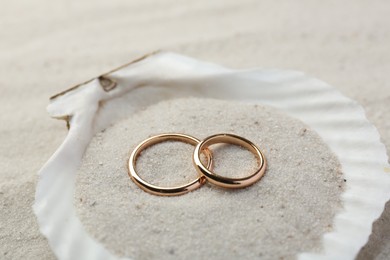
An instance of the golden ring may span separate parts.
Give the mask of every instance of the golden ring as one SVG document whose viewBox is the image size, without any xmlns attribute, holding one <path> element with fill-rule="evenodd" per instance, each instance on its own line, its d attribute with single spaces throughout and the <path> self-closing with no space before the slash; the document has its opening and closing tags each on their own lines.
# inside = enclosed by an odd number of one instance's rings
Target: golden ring
<svg viewBox="0 0 390 260">
<path fill-rule="evenodd" d="M 193 156 L 193 163 L 199 174 L 205 176 L 208 181 L 213 184 L 227 188 L 241 188 L 246 187 L 254 183 L 259 180 L 265 172 L 266 166 L 266 160 L 263 154 L 257 146 L 250 141 L 242 137 L 236 135 L 224 133 L 210 136 L 205 139 L 198 144 L 195 149 Z M 258 160 L 258 167 L 254 173 L 246 177 L 240 178 L 230 178 L 221 176 L 214 173 L 209 168 L 204 166 L 200 159 L 200 154 L 206 149 L 210 146 L 219 143 L 227 143 L 239 145 L 245 148 L 254 153 Z"/>
<path fill-rule="evenodd" d="M 144 180 L 137 174 L 136 169 L 136 162 L 138 157 L 142 151 L 148 147 L 161 142 L 169 140 L 179 141 L 187 143 L 195 146 L 201 141 L 189 135 L 174 133 L 171 134 L 162 134 L 151 137 L 145 140 L 136 147 L 131 154 L 128 163 L 128 173 L 131 179 L 141 188 L 145 191 L 155 195 L 172 196 L 184 194 L 188 192 L 192 191 L 200 187 L 204 184 L 206 180 L 204 176 L 200 174 L 197 179 L 187 184 L 181 186 L 173 187 L 161 187 L 150 184 Z M 211 152 L 207 149 L 201 152 L 205 153 L 207 160 L 207 167 L 209 170 L 212 166 L 212 156 Z"/>
</svg>

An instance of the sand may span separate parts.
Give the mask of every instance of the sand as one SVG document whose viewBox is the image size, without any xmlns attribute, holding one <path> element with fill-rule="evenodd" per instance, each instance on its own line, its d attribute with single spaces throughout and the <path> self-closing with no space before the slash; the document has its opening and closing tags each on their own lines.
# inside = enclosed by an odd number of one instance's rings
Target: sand
<svg viewBox="0 0 390 260">
<path fill-rule="evenodd" d="M 291 118 L 272 108 L 225 101 L 201 99 L 179 99 L 159 103 L 138 114 L 116 124 L 96 136 L 90 144 L 77 177 L 76 184 L 75 204 L 80 218 L 89 233 L 118 255 L 139 259 L 253 259 L 260 256 L 264 259 L 284 258 L 291 259 L 299 252 L 321 250 L 320 239 L 323 233 L 331 230 L 332 219 L 341 206 L 341 194 L 345 185 L 339 162 L 319 136 L 298 120 Z M 247 189 L 229 190 L 207 185 L 189 194 L 170 198 L 151 195 L 143 191 L 128 178 L 126 163 L 130 151 L 140 142 L 153 134 L 176 132 L 190 134 L 201 139 L 216 133 L 226 132 L 240 135 L 256 143 L 264 152 L 268 161 L 268 169 L 263 179 Z M 192 165 L 191 157 L 194 147 L 177 142 L 168 142 L 156 145 L 144 151 L 138 161 L 138 172 L 144 179 L 161 186 L 181 185 L 198 177 Z M 242 177 L 254 171 L 257 165 L 255 157 L 248 151 L 238 146 L 211 146 L 215 159 L 215 171 L 227 177 Z"/>
<path fill-rule="evenodd" d="M 378 129 L 386 146 L 390 148 L 390 119 L 390 97 L 387 74 L 390 70 L 390 25 L 389 20 L 390 2 L 386 0 L 308 1 L 261 1 L 247 0 L 238 2 L 231 0 L 181 2 L 176 0 L 160 2 L 155 0 L 139 1 L 87 1 L 79 2 L 39 0 L 35 1 L 10 1 L 2 4 L 0 11 L 0 226 L 0 259 L 54 259 L 45 239 L 41 236 L 31 208 L 38 171 L 60 144 L 66 134 L 65 122 L 50 119 L 45 110 L 49 96 L 129 61 L 145 53 L 158 49 L 171 50 L 234 68 L 263 67 L 285 68 L 304 71 L 334 85 L 346 95 L 358 101 L 365 108 L 368 118 Z M 389 259 L 390 237 L 390 204 L 381 218 L 374 226 L 374 233 L 367 249 L 363 250 L 361 259 Z"/>
</svg>

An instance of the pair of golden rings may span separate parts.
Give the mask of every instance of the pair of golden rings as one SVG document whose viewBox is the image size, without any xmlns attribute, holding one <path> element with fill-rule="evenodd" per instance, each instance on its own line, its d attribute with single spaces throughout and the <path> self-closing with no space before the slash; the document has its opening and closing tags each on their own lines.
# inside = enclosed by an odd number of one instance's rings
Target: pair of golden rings
<svg viewBox="0 0 390 260">
<path fill-rule="evenodd" d="M 241 188 L 249 186 L 259 180 L 264 174 L 266 167 L 266 160 L 263 154 L 255 144 L 248 140 L 240 136 L 225 133 L 221 134 L 212 135 L 201 141 L 194 137 L 188 135 L 176 133 L 170 134 L 162 134 L 151 137 L 145 140 L 137 146 L 131 154 L 128 162 L 129 176 L 138 186 L 147 192 L 157 195 L 170 196 L 180 195 L 194 190 L 202 186 L 207 181 L 215 185 L 227 188 Z M 192 161 L 199 175 L 198 178 L 187 184 L 175 187 L 164 187 L 156 186 L 147 182 L 138 175 L 136 171 L 136 162 L 138 157 L 143 150 L 152 145 L 169 140 L 174 141 L 178 141 L 190 144 L 195 146 Z M 213 172 L 212 173 L 213 161 L 213 157 L 211 151 L 207 148 L 210 146 L 219 143 L 227 143 L 241 146 L 249 150 L 257 157 L 258 165 L 255 172 L 246 177 L 240 178 L 232 178 L 224 177 Z M 202 152 L 206 157 L 207 161 L 207 165 L 203 164 L 200 158 Z"/>
</svg>

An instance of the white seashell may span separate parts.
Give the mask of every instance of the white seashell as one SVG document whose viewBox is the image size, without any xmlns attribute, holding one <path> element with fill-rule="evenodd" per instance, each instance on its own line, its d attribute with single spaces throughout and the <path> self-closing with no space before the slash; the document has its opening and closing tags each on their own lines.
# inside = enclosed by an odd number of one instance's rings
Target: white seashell
<svg viewBox="0 0 390 260">
<path fill-rule="evenodd" d="M 348 180 L 343 197 L 344 209 L 334 217 L 334 230 L 324 235 L 322 241 L 324 250 L 320 253 L 301 253 L 298 259 L 353 259 L 368 239 L 371 232 L 372 224 L 381 214 L 390 195 L 389 187 L 390 179 L 388 160 L 385 148 L 376 129 L 365 117 L 363 108 L 353 101 L 345 97 L 332 87 L 323 82 L 297 71 L 267 70 L 232 70 L 172 53 L 161 52 L 145 57 L 102 76 L 91 80 L 52 98 L 48 111 L 52 117 L 66 119 L 70 127 L 68 135 L 62 144 L 41 170 L 33 208 L 37 216 L 41 231 L 47 238 L 52 249 L 59 259 L 118 259 L 102 245 L 88 235 L 76 215 L 73 200 L 75 176 L 86 147 L 95 133 L 129 114 L 137 112 L 141 108 L 155 103 L 163 99 L 182 97 L 187 95 L 222 99 L 247 101 L 274 106 L 303 121 L 318 133 L 338 157 Z M 129 101 L 133 91 L 139 91 L 141 86 L 152 86 L 156 88 L 143 88 L 143 99 Z"/>
</svg>

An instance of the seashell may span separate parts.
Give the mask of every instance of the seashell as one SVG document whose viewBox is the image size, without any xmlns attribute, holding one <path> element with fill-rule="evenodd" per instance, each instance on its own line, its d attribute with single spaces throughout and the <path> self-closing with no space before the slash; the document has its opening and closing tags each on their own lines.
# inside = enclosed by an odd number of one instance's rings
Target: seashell
<svg viewBox="0 0 390 260">
<path fill-rule="evenodd" d="M 302 259 L 353 259 L 368 239 L 371 232 L 372 224 L 381 214 L 390 195 L 388 188 L 390 184 L 389 166 L 385 148 L 375 127 L 366 119 L 363 108 L 353 101 L 345 97 L 334 88 L 319 80 L 296 71 L 255 69 L 245 70 L 235 70 L 172 53 L 158 52 L 141 58 L 131 63 L 72 88 L 51 98 L 48 111 L 52 117 L 66 120 L 70 130 L 63 143 L 43 167 L 40 172 L 33 209 L 38 219 L 40 230 L 47 238 L 52 249 L 59 259 L 119 259 L 101 244 L 93 239 L 85 230 L 75 211 L 73 200 L 76 173 L 86 148 L 94 135 L 111 124 L 145 107 L 166 99 L 190 96 L 242 101 L 269 105 L 280 109 L 291 116 L 301 120 L 317 132 L 337 156 L 342 166 L 344 175 L 348 180 L 345 191 L 342 196 L 343 208 L 334 218 L 334 229 L 322 236 L 323 252 L 302 252 L 297 258 Z M 132 94 L 136 91 L 142 91 L 142 99 L 132 100 Z M 142 88 L 145 86 L 153 86 L 153 88 Z"/>
</svg>

